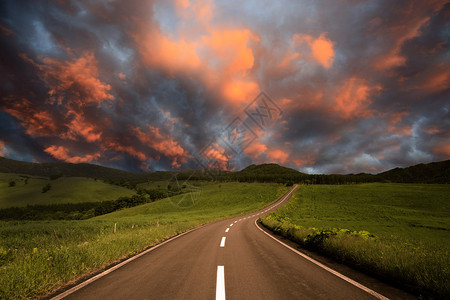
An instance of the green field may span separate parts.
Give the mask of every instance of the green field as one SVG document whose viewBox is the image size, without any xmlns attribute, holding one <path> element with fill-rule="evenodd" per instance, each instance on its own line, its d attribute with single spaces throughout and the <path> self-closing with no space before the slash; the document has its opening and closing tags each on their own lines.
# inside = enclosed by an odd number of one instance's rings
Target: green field
<svg viewBox="0 0 450 300">
<path fill-rule="evenodd" d="M 238 215 L 258 209 L 275 200 L 288 190 L 286 186 L 275 184 L 265 184 L 231 183 L 211 184 L 201 183 L 198 191 L 122 210 L 109 214 L 86 220 L 70 221 L 0 221 L 0 299 L 30 298 L 45 294 L 70 281 L 100 269 L 117 260 L 137 253 L 149 246 L 196 226 L 219 219 Z M 116 233 L 112 232 L 116 223 Z"/>
<path fill-rule="evenodd" d="M 307 247 L 314 249 L 357 267 L 395 281 L 399 280 L 410 287 L 414 292 L 441 297 L 450 295 L 450 185 L 396 184 L 371 183 L 373 184 L 343 185 L 320 185 L 300 186 L 289 202 L 274 213 L 262 219 L 265 225 Z"/>
<path fill-rule="evenodd" d="M 122 187 L 105 183 L 101 181 L 88 178 L 74 177 L 62 177 L 54 180 L 50 180 L 42 177 L 28 176 L 23 176 L 16 174 L 12 174 L 0 173 L 0 209 L 14 206 L 19 207 L 29 205 L 42 205 L 68 203 L 93 202 L 114 200 L 121 196 L 130 196 L 136 193 L 135 191 Z M 51 184 L 51 189 L 45 193 L 42 193 L 42 189 L 46 184 Z M 10 188 L 9 184 L 12 180 L 16 183 Z"/>
<path fill-rule="evenodd" d="M 151 181 L 144 183 L 139 184 L 138 183 L 137 188 L 150 189 L 167 189 L 168 183 L 170 181 L 166 180 L 164 181 Z M 181 186 L 183 181 L 182 180 L 179 183 Z"/>
</svg>

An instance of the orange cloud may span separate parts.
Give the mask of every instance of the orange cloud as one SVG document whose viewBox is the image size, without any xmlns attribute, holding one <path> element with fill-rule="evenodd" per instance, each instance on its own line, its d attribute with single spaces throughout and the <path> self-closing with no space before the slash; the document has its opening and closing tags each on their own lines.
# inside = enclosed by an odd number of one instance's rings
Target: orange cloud
<svg viewBox="0 0 450 300">
<path fill-rule="evenodd" d="M 286 151 L 282 151 L 282 150 L 277 149 L 275 150 L 271 150 L 267 151 L 267 156 L 272 159 L 273 159 L 282 164 L 286 162 L 289 156 L 289 155 Z"/>
<path fill-rule="evenodd" d="M 281 60 L 279 64 L 277 66 L 278 69 L 283 70 L 291 70 L 293 65 L 297 59 L 298 60 L 301 56 L 300 53 L 296 52 L 287 52 Z"/>
<path fill-rule="evenodd" d="M 217 160 L 220 161 L 226 161 L 229 159 L 228 158 L 225 152 L 226 152 L 224 148 L 220 146 L 216 143 L 213 143 L 215 144 L 205 150 L 202 154 L 204 157 L 211 161 Z"/>
<path fill-rule="evenodd" d="M 178 8 L 185 9 L 189 7 L 191 5 L 189 0 L 176 0 L 175 2 L 175 6 Z"/>
<path fill-rule="evenodd" d="M 144 63 L 150 66 L 159 68 L 169 72 L 172 76 L 177 72 L 187 73 L 194 71 L 199 68 L 201 64 L 201 60 L 197 53 L 198 43 L 186 41 L 184 39 L 172 40 L 157 30 L 145 30 L 146 26 L 142 25 L 143 29 L 134 34 L 138 50 L 142 57 Z"/>
<path fill-rule="evenodd" d="M 143 152 L 135 150 L 134 147 L 130 146 L 126 146 L 114 141 L 109 140 L 104 143 L 104 148 L 129 154 L 129 155 L 134 157 L 142 161 L 146 161 L 147 157 Z"/>
<path fill-rule="evenodd" d="M 64 138 L 68 138 L 73 140 L 77 140 L 79 136 L 83 137 L 86 141 L 91 142 L 95 142 L 100 140 L 102 134 L 100 129 L 97 125 L 87 121 L 81 114 L 76 112 L 72 110 L 68 112 L 67 116 L 72 118 L 72 119 L 67 126 L 69 131 L 65 134 L 64 133 Z"/>
<path fill-rule="evenodd" d="M 212 76 L 205 78 L 211 87 L 215 85 L 219 84 L 221 88 L 223 96 L 232 103 L 237 104 L 248 100 L 249 97 L 257 94 L 259 88 L 257 83 L 249 76 L 249 72 L 254 64 L 254 59 L 253 52 L 248 43 L 251 41 L 259 41 L 259 38 L 248 29 L 216 29 L 211 31 L 209 35 L 202 36 L 202 40 L 206 49 L 204 52 L 209 71 Z"/>
<path fill-rule="evenodd" d="M 69 153 L 69 149 L 63 146 L 59 146 L 53 145 L 43 150 L 48 153 L 57 159 L 60 160 L 71 163 L 76 163 L 91 162 L 99 158 L 100 157 L 100 153 L 88 154 L 84 156 L 71 156 Z"/>
<path fill-rule="evenodd" d="M 378 70 L 384 70 L 404 65 L 406 60 L 401 54 L 401 50 L 403 45 L 407 40 L 411 39 L 420 35 L 420 28 L 430 19 L 427 17 L 419 20 L 415 20 L 411 21 L 405 23 L 400 26 L 396 26 L 391 28 L 389 33 L 393 36 L 393 41 L 391 49 L 385 54 L 376 59 L 373 65 L 374 68 Z"/>
<path fill-rule="evenodd" d="M 176 8 L 181 18 L 178 30 L 178 35 L 184 38 L 177 39 L 164 34 L 161 30 L 151 24 L 141 23 L 137 31 L 132 33 L 143 61 L 146 65 L 163 70 L 172 76 L 179 74 L 184 74 L 201 81 L 208 90 L 218 92 L 221 97 L 234 105 L 248 101 L 257 94 L 259 88 L 251 73 L 254 63 L 254 57 L 251 42 L 259 42 L 259 37 L 247 28 L 232 28 L 216 27 L 205 21 L 210 18 L 213 11 L 213 4 L 209 1 L 198 1 L 194 3 L 186 1 L 176 1 Z M 186 33 L 184 27 L 191 29 Z"/>
<path fill-rule="evenodd" d="M 61 61 L 56 59 L 48 58 L 43 59 L 43 65 L 38 65 L 42 73 L 42 77 L 46 81 L 49 88 L 50 88 L 49 95 L 52 102 L 60 104 L 65 100 L 76 103 L 80 105 L 94 103 L 100 103 L 107 100 L 111 100 L 115 97 L 110 93 L 111 86 L 99 80 L 98 64 L 93 54 L 86 52 L 80 57 L 71 61 Z"/>
<path fill-rule="evenodd" d="M 331 66 L 334 60 L 335 55 L 334 48 L 333 50 L 334 43 L 326 37 L 326 34 L 322 33 L 319 37 L 311 43 L 311 49 L 313 53 L 314 58 L 323 66 L 326 68 L 332 67 Z"/>
<path fill-rule="evenodd" d="M 373 92 L 378 92 L 381 90 L 381 86 L 369 87 L 365 80 L 354 77 L 350 77 L 339 90 L 335 99 L 335 111 L 341 114 L 342 118 L 361 117 L 365 118 L 373 116 L 373 112 L 369 108 L 371 101 L 370 97 Z"/>
<path fill-rule="evenodd" d="M 232 80 L 223 83 L 222 88 L 222 92 L 225 98 L 232 102 L 237 104 L 245 101 L 249 99 L 251 95 L 256 95 L 259 90 L 259 86 L 256 82 L 240 80 Z"/>
<path fill-rule="evenodd" d="M 249 40 L 259 40 L 259 38 L 247 29 L 240 30 L 238 29 L 229 30 L 225 29 L 223 30 L 215 29 L 208 35 L 202 37 L 203 42 L 208 48 L 208 53 L 207 57 L 210 61 L 209 63 L 215 67 L 219 67 L 219 69 L 223 70 L 223 75 L 228 76 L 233 75 L 240 72 L 244 72 L 253 67 L 254 62 L 254 58 L 252 50 L 248 45 Z"/>
<path fill-rule="evenodd" d="M 327 69 L 331 67 L 334 61 L 335 56 L 334 45 L 335 43 L 328 38 L 327 33 L 323 33 L 316 39 L 309 35 L 299 34 L 294 34 L 293 38 L 293 42 L 297 44 L 301 43 L 305 41 L 308 45 L 312 53 L 312 57 L 320 64 Z"/>
<path fill-rule="evenodd" d="M 450 70 L 446 68 L 446 70 L 439 71 L 431 75 L 427 78 L 423 79 L 420 83 L 416 85 L 411 88 L 413 90 L 423 90 L 427 92 L 433 93 L 442 91 L 450 88 Z"/>
<path fill-rule="evenodd" d="M 2 104 L 2 107 L 4 111 L 17 118 L 22 126 L 24 127 L 27 134 L 37 136 L 50 136 L 58 134 L 58 128 L 50 112 L 43 110 L 38 110 L 32 106 L 31 102 L 24 98 L 20 100 L 7 99 L 15 102 L 7 101 Z"/>
<path fill-rule="evenodd" d="M 389 118 L 388 123 L 389 123 L 388 127 L 388 131 L 400 135 L 408 135 L 408 136 L 412 134 L 411 127 L 412 126 L 407 125 L 399 126 L 395 126 L 404 118 L 402 117 L 406 116 L 410 113 L 402 111 L 404 112 L 400 112 L 392 113 Z"/>
<path fill-rule="evenodd" d="M 256 140 L 255 140 L 246 148 L 244 149 L 244 153 L 254 158 L 257 158 L 267 150 L 267 146 L 264 144 Z"/>
<path fill-rule="evenodd" d="M 139 140 L 146 146 L 159 152 L 168 157 L 172 159 L 172 167 L 180 168 L 181 164 L 187 162 L 187 159 L 189 156 L 179 143 L 175 141 L 172 137 L 161 134 L 158 128 L 148 125 L 148 132 L 144 132 L 138 128 L 133 128 L 133 130 Z"/>
</svg>

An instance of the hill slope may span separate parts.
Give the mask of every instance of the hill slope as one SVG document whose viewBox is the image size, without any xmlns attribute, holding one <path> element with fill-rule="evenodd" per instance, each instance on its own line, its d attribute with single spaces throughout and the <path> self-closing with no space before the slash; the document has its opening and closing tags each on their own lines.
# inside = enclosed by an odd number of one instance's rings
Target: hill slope
<svg viewBox="0 0 450 300">
<path fill-rule="evenodd" d="M 74 164 L 70 163 L 35 163 L 18 161 L 1 157 L 0 158 L 0 173 L 14 173 L 48 177 L 52 175 L 62 174 L 68 177 L 85 177 L 105 179 L 126 178 L 135 177 L 137 174 L 111 168 L 85 163 Z"/>
<path fill-rule="evenodd" d="M 450 183 L 450 160 L 445 160 L 447 161 L 436 162 L 425 164 L 420 164 L 405 168 L 396 168 L 376 175 L 380 178 L 384 181 L 387 181 L 403 183 Z"/>
<path fill-rule="evenodd" d="M 238 172 L 234 172 L 232 175 L 233 178 L 242 181 L 252 181 L 273 182 L 300 181 L 308 176 L 308 175 L 293 169 L 277 165 L 277 164 L 270 163 L 270 164 L 251 165 Z"/>
<path fill-rule="evenodd" d="M 116 200 L 118 197 L 135 195 L 135 191 L 122 187 L 105 183 L 101 181 L 88 178 L 76 177 L 64 177 L 53 180 L 37 177 L 26 177 L 10 173 L 0 173 L 0 209 L 10 207 L 23 207 L 29 205 L 41 205 L 71 203 L 95 202 Z M 43 194 L 42 189 L 49 183 L 50 189 Z M 11 181 L 14 181 L 14 186 L 9 186 Z"/>
<path fill-rule="evenodd" d="M 138 183 L 150 180 L 167 180 L 171 177 L 173 172 L 136 173 L 116 169 L 87 163 L 81 163 L 77 164 L 60 162 L 56 163 L 34 163 L 18 161 L 1 157 L 0 158 L 0 173 L 12 173 L 46 177 L 56 176 L 75 177 L 82 177 L 102 179 L 111 183 L 117 184 L 130 187 L 134 187 Z"/>
</svg>

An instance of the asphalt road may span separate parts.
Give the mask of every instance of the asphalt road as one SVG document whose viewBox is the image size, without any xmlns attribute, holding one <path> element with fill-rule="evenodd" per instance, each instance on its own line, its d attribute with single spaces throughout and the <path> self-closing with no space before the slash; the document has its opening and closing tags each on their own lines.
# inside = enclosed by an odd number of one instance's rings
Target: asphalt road
<svg viewBox="0 0 450 300">
<path fill-rule="evenodd" d="M 358 273 L 350 271 L 353 278 L 361 278 L 372 287 L 362 286 L 348 278 L 306 259 L 300 254 L 288 248 L 269 236 L 256 225 L 256 220 L 288 199 L 291 194 L 287 194 L 277 202 L 264 209 L 248 215 L 216 222 L 192 231 L 170 241 L 127 263 L 113 271 L 85 285 L 77 286 L 54 298 L 75 299 L 288 299 L 373 299 L 386 297 L 408 299 L 409 295 Z"/>
</svg>

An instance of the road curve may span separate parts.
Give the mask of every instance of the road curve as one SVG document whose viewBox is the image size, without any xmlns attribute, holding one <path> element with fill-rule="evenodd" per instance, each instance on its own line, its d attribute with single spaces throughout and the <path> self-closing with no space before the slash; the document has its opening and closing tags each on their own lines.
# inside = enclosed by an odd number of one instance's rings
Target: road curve
<svg viewBox="0 0 450 300">
<path fill-rule="evenodd" d="M 192 231 L 149 251 L 143 255 L 124 264 L 119 268 L 107 273 L 58 295 L 52 299 L 214 299 L 370 299 L 383 298 L 382 294 L 395 298 L 405 298 L 406 294 L 380 283 L 374 284 L 381 292 L 353 284 L 345 277 L 340 277 L 283 245 L 271 238 L 256 225 L 256 220 L 288 200 L 297 185 L 275 203 L 259 211 L 246 215 L 216 222 Z"/>
</svg>

